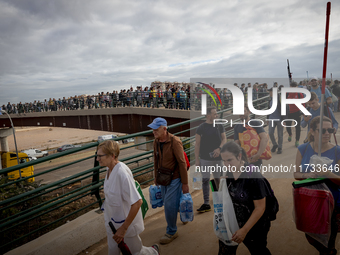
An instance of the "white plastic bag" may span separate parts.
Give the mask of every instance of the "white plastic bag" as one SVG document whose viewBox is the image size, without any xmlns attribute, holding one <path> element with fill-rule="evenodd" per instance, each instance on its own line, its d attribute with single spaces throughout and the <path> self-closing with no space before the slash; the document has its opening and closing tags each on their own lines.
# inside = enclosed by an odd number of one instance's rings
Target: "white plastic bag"
<svg viewBox="0 0 340 255">
<path fill-rule="evenodd" d="M 311 164 L 315 165 L 316 168 L 318 164 L 319 165 L 324 166 L 326 165 L 328 166 L 332 164 L 333 160 L 328 158 L 329 157 L 322 157 L 317 155 L 313 155 L 310 159 L 309 164 Z"/>
<path fill-rule="evenodd" d="M 214 208 L 214 217 L 213 221 L 214 231 L 216 235 L 223 243 L 227 245 L 232 246 L 238 245 L 239 244 L 231 240 L 233 235 L 239 228 L 231 198 L 229 194 L 225 178 L 220 179 L 219 191 L 216 192 L 212 192 Z"/>
</svg>

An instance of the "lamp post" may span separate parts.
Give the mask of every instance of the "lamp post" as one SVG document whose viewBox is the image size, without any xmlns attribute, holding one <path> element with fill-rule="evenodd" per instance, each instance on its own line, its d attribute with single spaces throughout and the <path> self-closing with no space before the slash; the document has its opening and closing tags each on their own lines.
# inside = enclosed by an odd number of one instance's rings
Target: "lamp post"
<svg viewBox="0 0 340 255">
<path fill-rule="evenodd" d="M 15 129 L 11 118 L 9 114 L 6 111 L 2 110 L 1 109 L 1 113 L 5 113 L 8 116 L 11 123 L 12 128 L 13 132 L 15 146 L 16 152 L 17 162 L 18 166 L 20 164 L 19 161 L 17 146 L 15 133 Z M 19 173 L 20 179 L 22 178 L 21 173 L 21 169 L 19 169 Z"/>
</svg>

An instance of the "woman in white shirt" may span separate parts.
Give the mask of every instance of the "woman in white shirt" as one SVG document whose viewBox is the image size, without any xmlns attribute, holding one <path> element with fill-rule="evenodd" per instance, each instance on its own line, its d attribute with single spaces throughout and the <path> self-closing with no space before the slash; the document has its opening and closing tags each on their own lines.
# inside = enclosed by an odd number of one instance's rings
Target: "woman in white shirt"
<svg viewBox="0 0 340 255">
<path fill-rule="evenodd" d="M 120 251 L 117 245 L 124 239 L 124 240 L 133 255 L 144 254 L 159 254 L 158 249 L 158 245 L 154 245 L 151 247 L 144 247 L 140 238 L 139 235 L 144 229 L 144 225 L 142 215 L 140 208 L 142 204 L 142 199 L 135 186 L 135 184 L 131 170 L 123 163 L 118 161 L 119 151 L 120 153 L 119 146 L 117 143 L 110 140 L 106 140 L 98 145 L 97 156 L 97 160 L 101 166 L 107 166 L 107 174 L 105 178 L 104 186 L 105 200 L 101 209 L 104 211 L 105 225 L 107 233 L 108 249 L 108 254 L 113 255 L 119 255 Z M 113 235 L 112 231 L 109 226 L 110 220 L 118 231 Z"/>
</svg>

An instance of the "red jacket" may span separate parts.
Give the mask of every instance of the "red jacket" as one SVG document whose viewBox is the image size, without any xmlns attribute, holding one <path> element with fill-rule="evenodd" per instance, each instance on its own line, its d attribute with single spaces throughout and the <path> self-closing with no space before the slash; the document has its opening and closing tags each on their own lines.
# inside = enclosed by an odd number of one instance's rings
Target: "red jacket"
<svg viewBox="0 0 340 255">
<path fill-rule="evenodd" d="M 304 98 L 304 95 L 301 93 L 288 93 L 287 95 L 287 99 L 293 99 Z M 288 105 L 289 107 L 289 113 L 294 113 L 300 111 L 300 109 L 294 104 L 290 104 Z M 303 105 L 305 105 L 304 103 Z"/>
</svg>

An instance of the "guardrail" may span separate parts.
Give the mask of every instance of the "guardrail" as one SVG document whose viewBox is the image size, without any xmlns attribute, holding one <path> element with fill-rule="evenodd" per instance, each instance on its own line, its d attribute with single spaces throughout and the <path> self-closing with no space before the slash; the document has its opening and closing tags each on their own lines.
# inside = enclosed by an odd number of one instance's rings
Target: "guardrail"
<svg viewBox="0 0 340 255">
<path fill-rule="evenodd" d="M 35 238 L 61 225 L 73 217 L 77 217 L 81 211 L 88 210 L 94 206 L 101 205 L 104 198 L 103 191 L 103 184 L 105 177 L 106 168 L 100 167 L 95 159 L 95 149 L 98 145 L 98 141 L 86 145 L 63 152 L 51 155 L 32 161 L 0 170 L 0 192 L 1 196 L 0 203 L 0 255 Z M 139 180 L 141 185 L 146 185 L 153 181 L 153 150 L 142 152 L 136 152 L 134 155 L 119 159 L 129 166 L 133 174 L 135 179 Z M 94 150 L 92 155 L 70 162 L 64 163 L 60 163 L 60 165 L 25 178 L 10 181 L 4 176 L 9 173 L 30 166 L 36 166 L 59 158 L 63 158 L 92 148 Z M 57 181 L 42 185 L 37 182 L 33 183 L 27 182 L 31 178 L 40 178 L 46 174 L 54 172 L 64 168 L 72 166 L 93 158 L 93 163 L 89 163 L 88 169 Z M 182 143 L 191 163 L 194 163 L 194 151 L 195 131 L 199 124 L 203 122 L 204 116 L 200 117 L 169 126 L 168 130 L 190 124 L 190 128 L 183 130 L 174 134 L 180 137 L 185 133 L 190 132 L 190 136 L 186 138 L 182 137 Z M 151 130 L 128 135 L 114 139 L 116 141 L 143 136 L 148 136 L 152 135 L 152 130 Z M 232 108 L 230 108 L 219 111 L 219 118 L 227 118 L 232 116 L 231 113 Z M 267 96 L 253 101 L 261 108 L 265 110 Z M 153 142 L 153 140 L 148 141 L 121 148 L 121 151 L 129 149 L 137 146 L 149 144 Z M 228 138 L 233 135 L 233 128 L 226 124 L 226 134 Z M 79 203 L 86 198 L 91 198 L 85 204 L 77 206 L 72 209 L 73 205 Z M 94 199 L 92 195 L 96 195 Z"/>
</svg>

